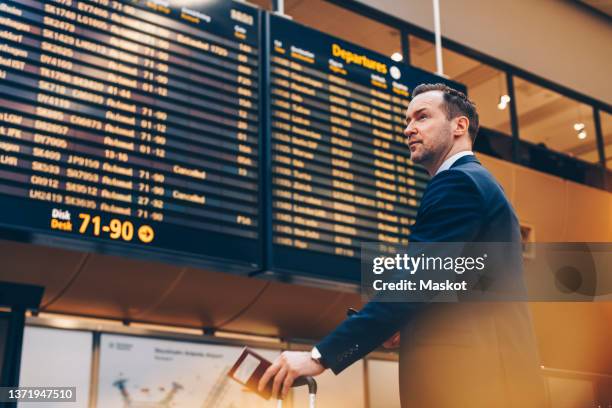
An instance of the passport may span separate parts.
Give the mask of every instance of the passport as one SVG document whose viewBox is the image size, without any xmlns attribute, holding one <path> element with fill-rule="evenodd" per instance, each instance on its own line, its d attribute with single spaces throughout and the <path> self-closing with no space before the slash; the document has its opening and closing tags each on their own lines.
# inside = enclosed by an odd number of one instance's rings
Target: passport
<svg viewBox="0 0 612 408">
<path fill-rule="evenodd" d="M 247 347 L 245 347 L 236 362 L 229 371 L 227 375 L 231 378 L 267 400 L 271 397 L 272 391 L 272 383 L 273 378 L 269 381 L 265 389 L 261 392 L 258 391 L 258 383 L 265 372 L 272 363 L 270 361 L 256 353 Z"/>
</svg>

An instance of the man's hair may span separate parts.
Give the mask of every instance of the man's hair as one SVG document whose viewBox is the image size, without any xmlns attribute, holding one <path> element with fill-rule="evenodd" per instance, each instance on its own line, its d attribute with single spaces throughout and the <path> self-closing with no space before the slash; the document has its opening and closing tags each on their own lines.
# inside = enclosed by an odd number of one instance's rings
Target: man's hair
<svg viewBox="0 0 612 408">
<path fill-rule="evenodd" d="M 412 93 L 412 98 L 420 94 L 431 91 L 442 91 L 444 100 L 443 107 L 446 111 L 447 119 L 450 120 L 459 116 L 466 116 L 469 121 L 469 125 L 468 132 L 473 144 L 475 141 L 479 127 L 479 118 L 475 104 L 462 92 L 441 83 L 434 84 L 422 84 L 417 86 Z"/>
</svg>

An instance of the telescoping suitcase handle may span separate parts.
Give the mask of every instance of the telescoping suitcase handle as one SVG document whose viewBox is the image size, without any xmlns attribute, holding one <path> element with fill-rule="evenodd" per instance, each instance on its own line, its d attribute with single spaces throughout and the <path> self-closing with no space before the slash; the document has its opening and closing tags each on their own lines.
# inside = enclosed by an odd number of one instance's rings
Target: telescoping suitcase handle
<svg viewBox="0 0 612 408">
<path fill-rule="evenodd" d="M 309 391 L 309 408 L 315 408 L 316 401 L 317 385 L 316 380 L 312 377 L 300 377 L 294 382 L 293 387 L 297 387 L 305 385 L 308 385 Z M 346 314 L 349 318 L 358 312 L 355 308 L 348 308 Z M 283 404 L 282 400 L 279 399 L 277 402 L 277 408 L 282 408 Z"/>
<path fill-rule="evenodd" d="M 315 408 L 316 401 L 317 385 L 316 380 L 312 377 L 300 377 L 294 382 L 293 387 L 297 387 L 305 385 L 308 385 L 309 399 L 309 408 Z M 283 402 L 280 398 L 277 403 L 277 408 L 282 408 Z"/>
</svg>

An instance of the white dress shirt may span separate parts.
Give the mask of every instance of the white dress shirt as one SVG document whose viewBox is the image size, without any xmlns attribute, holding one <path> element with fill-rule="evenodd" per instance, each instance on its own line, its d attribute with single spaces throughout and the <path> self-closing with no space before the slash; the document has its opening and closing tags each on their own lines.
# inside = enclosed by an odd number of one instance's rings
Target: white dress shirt
<svg viewBox="0 0 612 408">
<path fill-rule="evenodd" d="M 462 151 L 457 153 L 446 159 L 438 169 L 434 175 L 434 176 L 443 171 L 447 170 L 459 159 L 464 156 L 470 155 L 474 155 L 475 154 L 471 151 Z"/>
</svg>

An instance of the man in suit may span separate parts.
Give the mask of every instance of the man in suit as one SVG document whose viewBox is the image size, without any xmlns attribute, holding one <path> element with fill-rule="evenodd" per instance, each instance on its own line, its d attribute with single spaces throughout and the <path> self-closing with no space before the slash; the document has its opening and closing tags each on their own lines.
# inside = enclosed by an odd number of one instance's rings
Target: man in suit
<svg viewBox="0 0 612 408">
<path fill-rule="evenodd" d="M 273 379 L 273 394 L 285 397 L 296 377 L 317 375 L 329 368 L 336 374 L 384 343 L 388 346 L 400 345 L 400 395 L 403 407 L 452 407 L 481 408 L 504 407 L 538 408 L 546 406 L 529 312 L 525 304 L 517 302 L 473 303 L 428 303 L 371 301 L 358 313 L 348 318 L 309 352 L 284 352 L 269 368 L 260 381 L 260 389 Z M 520 243 L 519 225 L 514 211 L 499 184 L 474 156 L 472 148 L 479 126 L 476 107 L 464 94 L 443 84 L 424 84 L 415 88 L 406 115 L 406 135 L 412 161 L 425 167 L 432 177 L 426 189 L 410 236 L 411 247 L 418 243 L 453 242 L 491 242 Z M 520 249 L 504 255 L 510 264 L 521 265 Z M 520 268 L 512 278 L 522 283 Z"/>
</svg>

